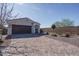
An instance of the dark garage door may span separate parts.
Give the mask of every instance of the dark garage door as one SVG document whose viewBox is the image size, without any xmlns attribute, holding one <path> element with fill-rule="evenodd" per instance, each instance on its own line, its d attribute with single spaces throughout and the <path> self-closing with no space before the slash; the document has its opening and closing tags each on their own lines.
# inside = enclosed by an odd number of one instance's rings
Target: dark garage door
<svg viewBox="0 0 79 59">
<path fill-rule="evenodd" d="M 19 25 L 12 25 L 12 34 L 27 34 L 25 33 L 30 34 L 31 32 L 31 26 Z"/>
</svg>

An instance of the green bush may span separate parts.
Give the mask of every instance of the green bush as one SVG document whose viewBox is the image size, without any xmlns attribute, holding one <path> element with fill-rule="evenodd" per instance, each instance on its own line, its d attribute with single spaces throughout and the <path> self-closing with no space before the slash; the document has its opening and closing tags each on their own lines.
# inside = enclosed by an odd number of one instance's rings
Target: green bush
<svg viewBox="0 0 79 59">
<path fill-rule="evenodd" d="M 7 33 L 7 29 L 3 29 L 2 34 L 2 35 L 6 35 Z"/>
<path fill-rule="evenodd" d="M 56 25 L 54 24 L 52 24 L 51 28 L 54 30 L 56 27 Z"/>
<path fill-rule="evenodd" d="M 0 39 L 0 46 L 3 42 L 4 41 Z"/>
<path fill-rule="evenodd" d="M 4 30 L 0 29 L 0 34 L 5 35 L 7 34 L 7 29 L 2 29 Z"/>
</svg>

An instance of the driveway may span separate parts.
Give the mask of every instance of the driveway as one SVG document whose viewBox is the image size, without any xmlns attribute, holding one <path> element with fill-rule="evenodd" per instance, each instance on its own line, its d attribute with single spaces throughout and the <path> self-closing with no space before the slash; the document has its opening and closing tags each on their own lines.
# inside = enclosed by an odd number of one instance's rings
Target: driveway
<svg viewBox="0 0 79 59">
<path fill-rule="evenodd" d="M 36 37 L 34 38 L 42 36 L 41 34 L 14 34 L 10 37 L 13 39 L 19 39 L 17 40 L 22 39 L 26 39 L 29 40 L 26 38 L 31 38 Z"/>
<path fill-rule="evenodd" d="M 48 38 L 47 36 L 37 36 L 39 37 L 34 37 L 24 38 L 20 38 L 12 39 L 10 45 L 6 47 L 6 48 L 1 50 L 2 55 L 7 56 L 21 56 L 19 55 L 24 56 L 63 56 L 68 55 L 66 56 L 74 55 L 72 56 L 79 55 L 79 47 L 76 46 L 62 41 L 56 40 L 52 38 Z"/>
</svg>

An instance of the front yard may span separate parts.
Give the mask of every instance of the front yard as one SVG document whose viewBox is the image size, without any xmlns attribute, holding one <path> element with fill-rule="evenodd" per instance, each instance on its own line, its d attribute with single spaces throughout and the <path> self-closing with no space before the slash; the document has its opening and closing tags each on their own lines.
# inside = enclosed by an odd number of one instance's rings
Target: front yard
<svg viewBox="0 0 79 59">
<path fill-rule="evenodd" d="M 62 56 L 69 55 L 67 56 L 74 55 L 72 56 L 78 55 L 79 57 L 79 45 L 78 41 L 79 43 L 79 38 L 78 37 L 74 38 L 66 38 L 56 37 L 58 38 L 54 37 L 42 36 L 38 37 L 26 38 L 14 39 L 10 41 L 9 40 L 9 45 L 8 45 L 4 48 L 1 50 L 2 55 L 6 56 L 10 56 L 8 55 L 13 56 L 15 55 L 16 57 L 17 55 L 20 56 L 20 55 L 23 56 L 59 56 L 64 55 Z"/>
</svg>

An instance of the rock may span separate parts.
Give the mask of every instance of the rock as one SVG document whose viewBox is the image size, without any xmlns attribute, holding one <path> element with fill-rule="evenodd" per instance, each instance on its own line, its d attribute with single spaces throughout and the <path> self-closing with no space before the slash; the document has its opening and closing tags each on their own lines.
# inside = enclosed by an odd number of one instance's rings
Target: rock
<svg viewBox="0 0 79 59">
<path fill-rule="evenodd" d="M 17 50 L 19 53 L 24 54 L 25 52 L 25 48 L 18 48 Z"/>
<path fill-rule="evenodd" d="M 7 47 L 9 48 L 5 49 L 5 52 L 13 54 L 16 54 L 17 53 L 16 48 L 11 47 Z"/>
</svg>

